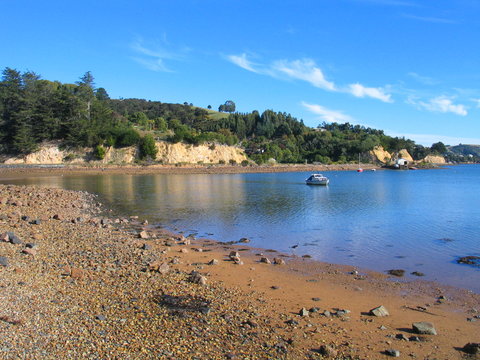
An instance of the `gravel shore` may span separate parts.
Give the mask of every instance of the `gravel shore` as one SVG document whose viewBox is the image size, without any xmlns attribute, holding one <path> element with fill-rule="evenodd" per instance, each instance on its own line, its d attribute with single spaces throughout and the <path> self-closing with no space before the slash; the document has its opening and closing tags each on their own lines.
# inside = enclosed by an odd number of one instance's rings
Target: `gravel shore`
<svg viewBox="0 0 480 360">
<path fill-rule="evenodd" d="M 402 358 L 437 359 L 463 358 L 464 352 L 460 350 L 465 344 L 479 342 L 479 324 L 480 296 L 464 291 L 439 287 L 434 284 L 407 283 L 392 281 L 380 274 L 355 272 L 350 269 L 247 247 L 242 244 L 226 244 L 174 234 L 149 226 L 135 216 L 113 219 L 92 194 L 47 188 L 0 185 L 0 359 L 335 359 L 378 359 L 391 357 L 397 350 Z M 438 335 L 416 335 L 412 322 L 433 322 Z M 389 316 L 374 317 L 369 311 L 382 304 L 389 309 Z"/>
</svg>

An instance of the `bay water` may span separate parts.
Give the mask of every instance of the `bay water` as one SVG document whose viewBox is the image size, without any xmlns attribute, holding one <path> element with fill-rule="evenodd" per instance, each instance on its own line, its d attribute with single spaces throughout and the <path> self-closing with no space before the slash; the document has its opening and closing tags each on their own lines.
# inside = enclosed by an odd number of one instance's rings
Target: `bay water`
<svg viewBox="0 0 480 360">
<path fill-rule="evenodd" d="M 298 172 L 284 173 L 219 174 L 82 175 L 33 177 L 0 180 L 1 183 L 30 184 L 93 192 L 99 195 L 102 202 L 122 215 L 136 215 L 152 224 L 160 224 L 167 228 L 220 241 L 236 241 L 244 237 L 251 239 L 250 246 L 274 249 L 299 256 L 309 254 L 316 260 L 350 265 L 382 272 L 391 269 L 406 269 L 406 279 L 415 277 L 409 273 L 416 271 L 426 274 L 423 278 L 480 292 L 480 267 L 457 264 L 458 257 L 473 255 L 480 256 L 480 165 L 460 165 L 432 170 L 404 171 L 381 170 L 359 173 L 351 171 L 331 171 L 324 174 L 330 178 L 330 186 L 306 186 L 304 180 L 311 174 Z"/>
</svg>

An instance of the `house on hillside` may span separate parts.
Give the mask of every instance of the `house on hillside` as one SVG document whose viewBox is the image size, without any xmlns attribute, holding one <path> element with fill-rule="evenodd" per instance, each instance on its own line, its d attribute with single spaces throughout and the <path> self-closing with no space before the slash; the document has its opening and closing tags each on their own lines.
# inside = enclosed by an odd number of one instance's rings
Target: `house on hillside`
<svg viewBox="0 0 480 360">
<path fill-rule="evenodd" d="M 395 168 L 398 169 L 408 169 L 408 160 L 407 160 L 403 158 L 398 158 L 400 159 L 397 159 L 394 165 Z"/>
</svg>

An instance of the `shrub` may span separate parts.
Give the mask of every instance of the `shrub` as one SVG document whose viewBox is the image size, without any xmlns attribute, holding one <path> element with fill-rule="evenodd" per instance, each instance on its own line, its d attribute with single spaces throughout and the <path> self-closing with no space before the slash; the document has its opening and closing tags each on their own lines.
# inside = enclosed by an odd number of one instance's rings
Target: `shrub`
<svg viewBox="0 0 480 360">
<path fill-rule="evenodd" d="M 139 148 L 140 152 L 140 159 L 144 159 L 148 157 L 152 158 L 150 159 L 155 159 L 157 154 L 158 150 L 156 146 L 155 141 L 152 135 L 151 134 L 147 134 L 141 139 Z"/>
<path fill-rule="evenodd" d="M 242 166 L 245 167 L 249 165 L 249 161 L 247 160 L 243 160 L 241 163 Z"/>
<path fill-rule="evenodd" d="M 105 148 L 101 145 L 97 145 L 94 150 L 93 153 L 94 158 L 98 160 L 103 160 L 105 156 L 106 152 Z"/>
<path fill-rule="evenodd" d="M 230 159 L 229 162 L 231 165 L 235 165 L 237 163 L 236 160 L 232 159 Z"/>
</svg>

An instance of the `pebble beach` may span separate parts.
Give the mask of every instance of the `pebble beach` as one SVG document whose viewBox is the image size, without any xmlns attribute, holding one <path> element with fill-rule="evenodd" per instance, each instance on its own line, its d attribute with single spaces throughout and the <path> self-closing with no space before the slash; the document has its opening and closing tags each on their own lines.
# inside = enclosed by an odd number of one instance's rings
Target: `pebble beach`
<svg viewBox="0 0 480 360">
<path fill-rule="evenodd" d="M 314 261 L 308 258 L 248 247 L 248 239 L 242 239 L 237 243 L 224 243 L 184 236 L 148 224 L 134 215 L 115 217 L 92 194 L 49 188 L 0 185 L 0 359 L 379 359 L 395 357 L 417 359 L 451 359 L 478 358 L 480 337 L 480 295 L 468 291 L 420 281 L 408 282 L 394 276 Z"/>
</svg>

